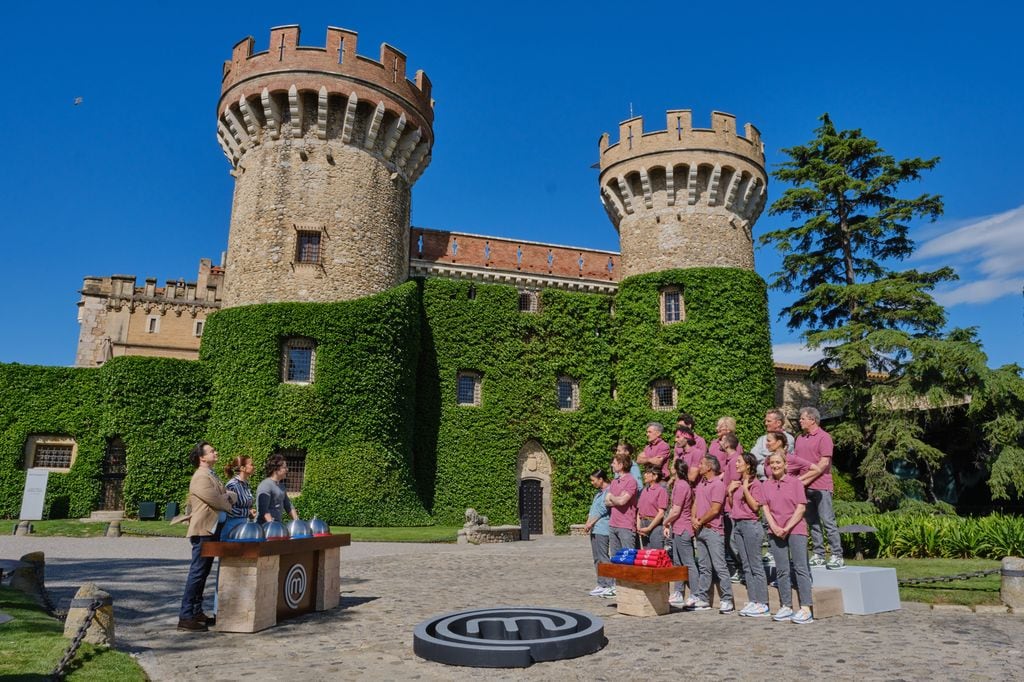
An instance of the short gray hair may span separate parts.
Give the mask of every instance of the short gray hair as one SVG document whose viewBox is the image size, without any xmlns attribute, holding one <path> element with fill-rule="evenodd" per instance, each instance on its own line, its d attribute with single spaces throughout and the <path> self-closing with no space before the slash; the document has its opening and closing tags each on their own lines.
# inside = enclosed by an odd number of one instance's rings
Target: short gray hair
<svg viewBox="0 0 1024 682">
<path fill-rule="evenodd" d="M 652 421 L 647 424 L 645 428 L 649 428 L 654 427 L 658 433 L 664 433 L 664 427 L 661 423 Z"/>
<path fill-rule="evenodd" d="M 816 423 L 820 424 L 821 418 L 819 410 L 814 407 L 807 406 L 800 409 L 800 416 L 806 416 L 811 419 Z"/>
<path fill-rule="evenodd" d="M 781 409 L 777 408 L 773 408 L 765 412 L 765 416 L 767 417 L 771 416 L 782 424 L 785 424 L 786 419 L 784 414 Z"/>
<path fill-rule="evenodd" d="M 704 460 L 715 475 L 721 474 L 721 464 L 718 459 L 714 455 L 710 454 L 705 454 Z"/>
</svg>

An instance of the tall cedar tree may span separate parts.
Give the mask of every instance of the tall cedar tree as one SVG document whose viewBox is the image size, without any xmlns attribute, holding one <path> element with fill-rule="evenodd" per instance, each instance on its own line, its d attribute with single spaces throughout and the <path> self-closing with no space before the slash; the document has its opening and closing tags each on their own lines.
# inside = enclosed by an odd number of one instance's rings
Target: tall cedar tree
<svg viewBox="0 0 1024 682">
<path fill-rule="evenodd" d="M 925 469 L 940 465 L 946 454 L 922 440 L 923 430 L 916 408 L 919 402 L 918 395 L 883 396 L 878 389 L 892 390 L 902 378 L 918 344 L 940 340 L 946 314 L 928 293 L 939 282 L 956 278 L 950 267 L 931 272 L 890 270 L 889 265 L 909 257 L 915 247 L 907 232 L 913 219 L 935 220 L 943 211 L 942 199 L 926 193 L 910 199 L 896 196 L 903 184 L 920 179 L 922 171 L 933 169 L 939 158 L 896 160 L 858 130 L 837 131 L 827 113 L 809 143 L 782 150 L 790 157 L 772 175 L 792 185 L 770 208 L 771 215 L 786 215 L 799 224 L 762 235 L 760 244 L 774 244 L 783 255 L 782 269 L 773 275 L 772 288 L 799 294 L 781 313 L 791 329 L 803 329 L 806 346 L 823 352 L 823 358 L 812 366 L 811 378 L 828 386 L 821 399 L 838 420 L 831 430 L 837 442 L 859 465 L 872 499 L 889 503 L 903 494 L 903 488 L 886 465 L 895 458 L 923 463 Z"/>
<path fill-rule="evenodd" d="M 965 468 L 987 471 L 992 498 L 1006 499 L 1024 492 L 1024 381 L 1021 368 L 1014 364 L 991 370 L 974 329 L 955 329 L 944 335 L 945 312 L 929 293 L 937 283 L 957 278 L 950 267 L 931 272 L 890 270 L 887 264 L 902 261 L 914 251 L 907 224 L 915 218 L 933 220 L 943 213 L 941 197 L 925 194 L 909 200 L 896 196 L 898 188 L 938 164 L 938 158 L 895 160 L 858 130 L 837 131 L 826 113 L 810 143 L 783 150 L 790 158 L 772 175 L 792 185 L 770 209 L 771 214 L 787 215 L 803 224 L 762 235 L 761 244 L 774 244 L 784 256 L 781 270 L 774 275 L 771 287 L 799 295 L 782 313 L 791 329 L 803 329 L 807 347 L 821 349 L 824 358 L 813 365 L 811 377 L 827 386 L 821 401 L 838 417 L 832 432 L 840 446 L 857 463 L 873 501 L 892 505 L 913 488 L 936 500 L 935 475 L 953 453 L 969 458 Z M 892 473 L 891 463 L 900 460 L 916 464 L 920 480 L 907 484 Z"/>
</svg>

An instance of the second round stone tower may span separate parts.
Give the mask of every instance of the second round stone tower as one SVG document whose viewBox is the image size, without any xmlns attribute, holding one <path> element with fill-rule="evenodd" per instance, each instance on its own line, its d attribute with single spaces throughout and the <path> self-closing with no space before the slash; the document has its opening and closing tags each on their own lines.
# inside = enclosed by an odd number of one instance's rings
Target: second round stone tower
<svg viewBox="0 0 1024 682">
<path fill-rule="evenodd" d="M 719 267 L 754 268 L 752 227 L 766 204 L 766 179 L 763 147 L 758 130 L 748 123 L 742 136 L 737 134 L 733 115 L 713 111 L 710 129 L 694 129 L 690 110 L 668 110 L 666 129 L 655 132 L 645 132 L 642 116 L 620 123 L 618 143 L 610 144 L 607 132 L 599 141 L 601 199 L 619 234 L 623 277 L 678 268 Z"/>
<path fill-rule="evenodd" d="M 221 97 L 218 104 L 218 139 L 232 166 L 235 182 L 223 296 L 224 307 L 283 301 L 326 302 L 353 299 L 383 291 L 407 280 L 411 187 L 431 161 L 433 108 L 430 80 L 419 70 L 412 81 L 406 78 L 406 55 L 384 43 L 378 61 L 356 54 L 357 33 L 337 28 L 328 28 L 325 47 L 300 46 L 298 25 L 271 28 L 269 50 L 254 54 L 251 36 L 238 43 L 224 66 Z"/>
</svg>

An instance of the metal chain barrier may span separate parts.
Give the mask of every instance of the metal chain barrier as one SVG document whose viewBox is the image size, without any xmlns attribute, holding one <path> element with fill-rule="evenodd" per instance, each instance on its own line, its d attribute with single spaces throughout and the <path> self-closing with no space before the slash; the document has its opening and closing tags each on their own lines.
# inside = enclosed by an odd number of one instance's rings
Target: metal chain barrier
<svg viewBox="0 0 1024 682">
<path fill-rule="evenodd" d="M 57 610 L 50 596 L 48 589 L 43 585 L 41 589 L 41 597 L 44 609 L 48 615 L 62 622 L 66 621 L 67 615 L 67 611 Z"/>
<path fill-rule="evenodd" d="M 66 674 L 66 670 L 68 666 L 74 658 L 95 616 L 96 612 L 102 604 L 102 600 L 97 598 L 92 601 L 87 608 L 86 616 L 82 624 L 79 628 L 60 661 L 51 674 L 52 680 L 62 680 Z"/>
<path fill-rule="evenodd" d="M 951 582 L 957 580 L 964 580 L 992 575 L 1001 574 L 1001 568 L 963 573 L 948 576 L 944 576 L 917 578 L 907 578 L 898 580 L 898 585 L 903 585 L 926 584 L 944 582 Z"/>
</svg>

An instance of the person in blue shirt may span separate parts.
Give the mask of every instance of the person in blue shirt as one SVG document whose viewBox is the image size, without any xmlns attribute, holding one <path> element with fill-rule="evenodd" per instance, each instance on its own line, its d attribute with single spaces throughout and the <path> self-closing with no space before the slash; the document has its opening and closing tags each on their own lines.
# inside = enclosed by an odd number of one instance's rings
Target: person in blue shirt
<svg viewBox="0 0 1024 682">
<path fill-rule="evenodd" d="M 585 529 L 590 535 L 592 552 L 595 569 L 598 563 L 609 561 L 609 525 L 610 509 L 605 503 L 605 496 L 609 483 L 608 476 L 603 469 L 597 469 L 590 476 L 590 481 L 593 487 L 597 489 L 589 511 Z M 601 596 L 615 584 L 612 579 L 598 576 L 596 587 L 588 593 L 592 596 Z"/>
</svg>

